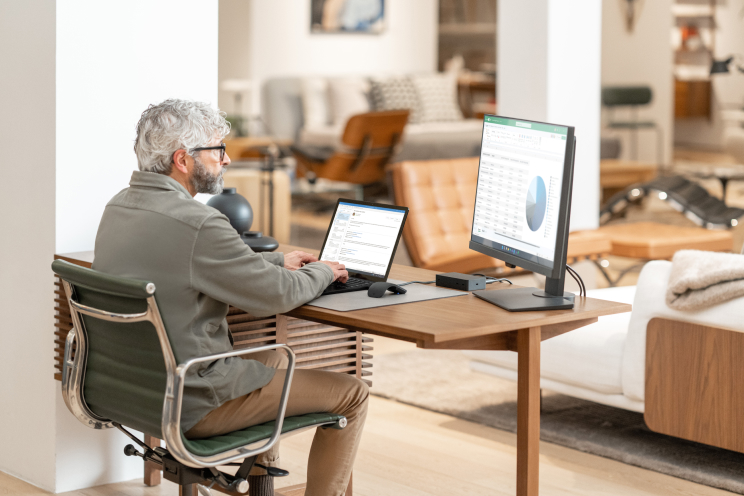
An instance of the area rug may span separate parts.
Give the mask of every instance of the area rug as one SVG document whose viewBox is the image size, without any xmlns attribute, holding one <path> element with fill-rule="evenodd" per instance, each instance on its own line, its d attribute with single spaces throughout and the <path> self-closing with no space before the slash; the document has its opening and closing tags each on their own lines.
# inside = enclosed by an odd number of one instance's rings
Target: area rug
<svg viewBox="0 0 744 496">
<path fill-rule="evenodd" d="M 645 425 L 642 414 L 544 391 L 541 418 L 541 440 L 739 494 L 744 494 L 744 455 L 651 432 Z M 374 368 L 372 394 L 510 432 L 516 432 L 517 406 L 517 383 L 470 370 L 467 357 L 456 351 L 419 351 L 380 355 L 374 358 Z"/>
</svg>

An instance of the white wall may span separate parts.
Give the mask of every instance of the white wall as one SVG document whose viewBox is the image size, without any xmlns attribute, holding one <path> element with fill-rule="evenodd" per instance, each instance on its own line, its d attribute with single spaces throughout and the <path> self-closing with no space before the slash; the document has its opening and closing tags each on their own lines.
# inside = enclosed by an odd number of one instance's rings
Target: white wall
<svg viewBox="0 0 744 496">
<path fill-rule="evenodd" d="M 600 58 L 601 30 L 601 4 L 595 0 L 500 0 L 498 4 L 497 53 L 499 85 L 497 98 L 500 115 L 575 126 L 577 139 L 571 223 L 571 231 L 598 227 L 599 196 Z"/>
<path fill-rule="evenodd" d="M 721 119 L 720 112 L 722 108 L 731 108 L 734 104 L 740 108 L 744 107 L 744 76 L 730 64 L 731 74 L 713 76 L 712 117 L 710 121 L 704 118 L 676 120 L 674 140 L 676 144 L 683 146 L 694 146 L 719 150 L 723 145 L 725 123 Z M 735 54 L 744 56 L 744 20 L 741 15 L 742 3 L 729 0 L 719 2 L 716 9 L 716 37 L 715 58 L 724 59 Z"/>
<path fill-rule="evenodd" d="M 142 461 L 124 456 L 122 449 L 129 441 L 116 431 L 94 431 L 77 422 L 62 403 L 59 382 L 54 381 L 53 323 L 53 275 L 49 267 L 55 253 L 92 249 L 101 214 L 108 199 L 126 186 L 137 161 L 132 150 L 136 121 L 147 105 L 173 96 L 217 103 L 217 0 L 140 0 L 124 2 L 102 2 L 94 0 L 27 0 L 0 2 L 0 109 L 0 132 L 8 144 L 3 165 L 5 191 L 1 198 L 0 237 L 0 312 L 4 318 L 0 338 L 0 470 L 52 492 L 61 492 L 143 476 Z"/>
<path fill-rule="evenodd" d="M 251 32 L 249 28 L 251 15 L 251 0 L 219 0 L 219 82 L 228 79 L 250 79 L 251 66 L 250 61 Z M 230 114 L 236 114 L 234 98 L 234 93 L 219 89 L 218 107 Z M 247 98 L 243 99 L 242 110 L 244 114 L 250 114 Z"/>
<path fill-rule="evenodd" d="M 136 122 L 147 106 L 171 97 L 199 100 L 217 104 L 218 0 L 130 0 L 126 2 L 101 2 L 97 0 L 57 1 L 57 137 L 57 156 L 56 247 L 58 253 L 92 249 L 101 215 L 109 198 L 128 185 L 132 171 L 138 168 L 133 149 Z M 128 440 L 117 431 L 94 431 L 77 422 L 68 411 L 57 393 L 56 405 L 57 417 L 56 441 L 57 451 L 56 493 L 143 476 L 141 459 L 124 457 L 122 451 Z"/>
<path fill-rule="evenodd" d="M 386 30 L 380 35 L 354 34 L 310 34 L 310 2 L 294 0 L 251 0 L 251 11 L 245 28 L 250 38 L 247 48 L 249 52 L 248 59 L 251 66 L 249 74 L 259 89 L 264 80 L 273 77 L 307 75 L 337 75 L 428 72 L 436 70 L 437 57 L 438 0 L 388 0 L 385 5 Z M 253 96 L 253 110 L 258 113 L 260 102 L 260 93 L 257 89 Z M 245 54 L 229 60 L 223 59 L 220 64 L 235 63 L 246 59 Z M 236 9 L 235 2 L 222 0 L 221 9 Z M 221 46 L 221 56 L 227 48 Z"/>
<path fill-rule="evenodd" d="M 55 4 L 47 0 L 0 1 L 0 133 L 6 146 L 2 154 L 3 193 L 0 197 L 0 312 L 3 320 L 0 329 L 0 466 L 0 470 L 49 490 L 55 489 L 55 383 L 53 379 L 53 279 L 50 267 L 54 252 L 55 162 Z"/>
<path fill-rule="evenodd" d="M 217 105 L 217 79 L 218 9 L 217 0 L 130 0 L 126 2 L 103 2 L 95 0 L 59 0 L 57 7 L 57 251 L 66 252 L 92 249 L 99 221 L 106 203 L 116 193 L 127 186 L 132 172 L 138 167 L 132 150 L 138 118 L 148 105 L 172 97 L 202 100 Z"/>
<path fill-rule="evenodd" d="M 653 90 L 653 101 L 639 111 L 639 120 L 653 120 L 660 126 L 663 132 L 663 160 L 668 164 L 672 157 L 674 96 L 673 77 L 673 51 L 669 35 L 673 24 L 672 0 L 658 0 L 642 2 L 633 32 L 627 32 L 621 3 L 616 0 L 604 0 L 602 13 L 602 86 L 649 85 Z M 656 134 L 651 130 L 638 132 L 638 160 L 656 162 Z M 623 147 L 621 158 L 631 159 L 629 131 L 613 131 L 605 130 L 603 135 L 620 137 Z M 618 120 L 629 117 L 627 112 L 617 110 L 616 116 Z M 607 109 L 603 118 L 608 119 Z"/>
</svg>

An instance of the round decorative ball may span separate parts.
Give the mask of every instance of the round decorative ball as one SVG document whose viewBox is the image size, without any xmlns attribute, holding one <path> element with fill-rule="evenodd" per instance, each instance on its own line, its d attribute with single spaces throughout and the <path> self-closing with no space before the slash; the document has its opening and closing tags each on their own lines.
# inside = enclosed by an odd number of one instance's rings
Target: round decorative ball
<svg viewBox="0 0 744 496">
<path fill-rule="evenodd" d="M 253 211 L 249 202 L 241 195 L 236 193 L 236 188 L 224 188 L 221 194 L 213 196 L 206 204 L 218 210 L 228 218 L 232 226 L 240 234 L 250 230 L 253 219 Z"/>
</svg>

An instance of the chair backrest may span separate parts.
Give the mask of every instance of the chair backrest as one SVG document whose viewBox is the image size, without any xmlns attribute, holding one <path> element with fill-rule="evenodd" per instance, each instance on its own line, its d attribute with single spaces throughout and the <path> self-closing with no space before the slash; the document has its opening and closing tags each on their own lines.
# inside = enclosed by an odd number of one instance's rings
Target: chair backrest
<svg viewBox="0 0 744 496">
<path fill-rule="evenodd" d="M 162 414 L 167 381 L 167 372 L 164 352 L 172 354 L 170 343 L 166 342 L 166 351 L 155 327 L 163 325 L 155 302 L 154 285 L 150 282 L 109 275 L 60 260 L 55 260 L 51 268 L 63 280 L 70 305 L 76 339 L 76 357 L 83 369 L 80 399 L 86 408 L 98 417 L 119 423 L 162 439 Z M 105 314 L 115 314 L 140 315 L 140 319 L 107 318 Z M 93 317 L 90 308 L 104 315 Z M 87 313 L 79 312 L 82 304 Z M 155 313 L 148 312 L 154 305 Z"/>
<path fill-rule="evenodd" d="M 385 167 L 397 152 L 409 114 L 409 110 L 396 110 L 394 111 L 371 112 L 352 116 L 348 121 L 342 137 L 342 147 L 321 166 L 314 169 L 318 177 L 322 177 L 327 179 L 362 184 L 368 184 L 383 181 L 385 176 Z"/>
<path fill-rule="evenodd" d="M 601 96 L 603 105 L 610 107 L 619 106 L 645 105 L 650 103 L 652 99 L 652 91 L 650 87 L 646 86 L 613 86 L 601 88 Z"/>
<path fill-rule="evenodd" d="M 471 232 L 479 162 L 478 156 L 471 158 L 403 162 L 392 165 L 391 170 L 396 204 L 409 207 L 409 213 L 404 232 L 405 245 L 416 267 L 444 271 L 471 272 L 480 269 L 505 266 L 501 261 L 468 249 Z"/>
</svg>

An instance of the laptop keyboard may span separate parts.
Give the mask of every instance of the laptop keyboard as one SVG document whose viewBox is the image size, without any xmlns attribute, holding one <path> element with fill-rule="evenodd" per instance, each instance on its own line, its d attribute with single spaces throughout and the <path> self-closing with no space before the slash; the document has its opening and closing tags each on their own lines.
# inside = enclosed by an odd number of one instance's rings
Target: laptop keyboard
<svg viewBox="0 0 744 496">
<path fill-rule="evenodd" d="M 331 284 L 323 291 L 322 295 L 326 295 L 340 293 L 364 290 L 369 288 L 374 283 L 371 281 L 350 277 L 347 282 L 343 283 L 336 281 Z"/>
</svg>

